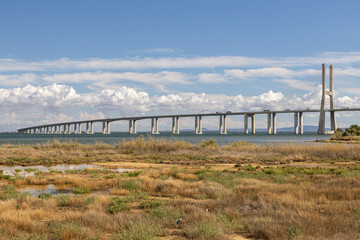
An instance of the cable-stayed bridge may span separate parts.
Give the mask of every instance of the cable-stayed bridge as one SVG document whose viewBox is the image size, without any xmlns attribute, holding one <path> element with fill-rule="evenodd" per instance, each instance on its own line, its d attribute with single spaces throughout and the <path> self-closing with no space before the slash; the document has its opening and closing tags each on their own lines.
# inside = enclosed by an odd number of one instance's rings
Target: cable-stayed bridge
<svg viewBox="0 0 360 240">
<path fill-rule="evenodd" d="M 138 121 L 151 120 L 151 134 L 159 134 L 159 119 L 164 118 L 170 119 L 172 123 L 172 134 L 180 134 L 180 118 L 194 118 L 194 130 L 195 134 L 203 134 L 202 123 L 204 117 L 219 116 L 219 134 L 227 134 L 227 116 L 233 116 L 240 115 L 244 116 L 244 124 L 243 128 L 245 134 L 249 134 L 249 118 L 251 133 L 255 135 L 256 129 L 255 115 L 267 114 L 267 134 L 276 134 L 276 120 L 277 114 L 293 114 L 294 118 L 294 134 L 303 134 L 303 127 L 304 123 L 303 119 L 304 113 L 319 113 L 319 117 L 318 134 L 323 134 L 332 133 L 337 129 L 336 116 L 336 112 L 345 112 L 360 111 L 360 108 L 344 108 L 336 109 L 334 101 L 333 74 L 333 67 L 331 64 L 329 73 L 330 83 L 329 90 L 326 90 L 326 72 L 325 63 L 322 66 L 322 90 L 321 105 L 320 109 L 300 109 L 293 110 L 289 109 L 277 111 L 268 110 L 247 112 L 230 112 L 232 111 L 209 113 L 177 114 L 165 115 L 141 116 L 87 120 L 47 124 L 17 129 L 18 133 L 31 134 L 70 134 L 72 133 L 79 134 L 83 133 L 82 126 L 86 126 L 84 133 L 89 134 L 94 134 L 94 124 L 98 123 L 102 124 L 102 134 L 111 134 L 110 125 L 112 122 L 125 121 L 129 121 L 129 134 L 136 134 L 137 130 L 136 126 Z M 331 131 L 325 131 L 325 113 L 330 112 L 330 119 Z M 326 95 L 330 97 L 330 108 L 325 110 Z"/>
</svg>

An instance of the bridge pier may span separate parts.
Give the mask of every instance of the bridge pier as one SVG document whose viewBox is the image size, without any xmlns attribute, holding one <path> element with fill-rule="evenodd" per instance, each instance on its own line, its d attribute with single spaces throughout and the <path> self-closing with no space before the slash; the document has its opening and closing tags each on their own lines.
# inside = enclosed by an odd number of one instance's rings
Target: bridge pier
<svg viewBox="0 0 360 240">
<path fill-rule="evenodd" d="M 195 116 L 195 134 L 203 134 L 202 129 L 202 116 Z"/>
<path fill-rule="evenodd" d="M 155 134 L 154 125 L 155 125 L 154 120 L 154 118 L 151 118 L 151 133 L 154 134 Z"/>
<path fill-rule="evenodd" d="M 254 113 L 251 117 L 252 132 L 252 134 L 255 134 L 255 127 L 256 129 L 255 124 L 255 115 Z"/>
<path fill-rule="evenodd" d="M 159 127 L 158 118 L 151 118 L 151 133 L 154 134 L 159 134 Z"/>
<path fill-rule="evenodd" d="M 110 130 L 110 122 L 108 122 L 110 121 L 106 122 L 106 134 L 110 134 L 111 133 Z"/>
<path fill-rule="evenodd" d="M 78 134 L 78 128 L 76 127 L 78 127 L 76 122 L 74 125 L 74 134 Z"/>
<path fill-rule="evenodd" d="M 159 134 L 159 118 L 155 118 L 156 122 L 155 129 L 156 127 L 155 132 L 156 130 L 155 134 Z"/>
<path fill-rule="evenodd" d="M 298 112 L 294 112 L 294 134 L 298 134 L 299 123 L 298 120 Z"/>
<path fill-rule="evenodd" d="M 299 129 L 299 133 L 302 135 L 304 133 L 303 128 L 303 112 L 299 112 L 299 126 L 300 124 Z"/>
<path fill-rule="evenodd" d="M 176 134 L 180 134 L 180 129 L 179 122 L 180 124 L 179 120 L 179 117 L 176 117 Z"/>
<path fill-rule="evenodd" d="M 172 117 L 172 134 L 175 134 L 175 117 Z"/>
<path fill-rule="evenodd" d="M 105 134 L 105 122 L 102 122 L 102 133 Z"/>
<path fill-rule="evenodd" d="M 219 133 L 222 134 L 227 134 L 227 126 L 226 119 L 226 115 L 224 114 L 225 115 L 220 115 L 219 118 Z"/>
<path fill-rule="evenodd" d="M 89 122 L 86 122 L 86 134 L 89 134 Z"/>
<path fill-rule="evenodd" d="M 248 115 L 246 112 L 244 115 L 244 134 L 248 134 Z"/>
<path fill-rule="evenodd" d="M 129 134 L 135 134 L 137 133 L 136 126 L 136 120 L 129 120 Z"/>
<path fill-rule="evenodd" d="M 91 135 L 92 134 L 94 134 L 94 125 L 93 127 L 94 122 L 90 122 Z"/>
<path fill-rule="evenodd" d="M 270 135 L 272 131 L 270 130 L 272 130 L 271 119 L 272 121 L 271 117 L 271 113 L 268 113 L 267 116 L 267 133 Z"/>
<path fill-rule="evenodd" d="M 276 118 L 276 113 L 273 113 L 272 116 L 273 125 L 273 129 L 272 130 L 273 134 L 276 134 L 277 133 Z"/>
</svg>

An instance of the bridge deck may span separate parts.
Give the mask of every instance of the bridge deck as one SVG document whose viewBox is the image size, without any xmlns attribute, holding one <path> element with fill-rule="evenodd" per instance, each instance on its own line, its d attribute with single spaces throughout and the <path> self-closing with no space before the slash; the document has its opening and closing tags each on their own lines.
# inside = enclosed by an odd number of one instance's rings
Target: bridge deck
<svg viewBox="0 0 360 240">
<path fill-rule="evenodd" d="M 62 125 L 77 124 L 87 123 L 102 122 L 111 122 L 127 120 L 138 120 L 158 118 L 169 118 L 178 117 L 182 118 L 186 117 L 207 116 L 211 116 L 234 115 L 243 115 L 247 114 L 247 115 L 270 114 L 274 113 L 278 114 L 306 112 L 310 113 L 313 112 L 320 112 L 320 110 L 310 109 L 306 109 L 300 110 L 296 109 L 294 110 L 287 110 L 273 111 L 269 110 L 246 112 L 227 112 L 205 113 L 181 114 L 159 115 L 140 116 L 134 117 L 110 118 L 101 119 L 87 120 L 67 122 L 56 123 L 41 125 L 34 126 L 18 129 L 19 132 L 37 128 L 43 128 Z M 343 108 L 339 109 L 332 109 L 334 110 L 327 109 L 324 111 L 329 112 L 343 112 L 356 111 L 360 111 L 360 108 Z"/>
</svg>

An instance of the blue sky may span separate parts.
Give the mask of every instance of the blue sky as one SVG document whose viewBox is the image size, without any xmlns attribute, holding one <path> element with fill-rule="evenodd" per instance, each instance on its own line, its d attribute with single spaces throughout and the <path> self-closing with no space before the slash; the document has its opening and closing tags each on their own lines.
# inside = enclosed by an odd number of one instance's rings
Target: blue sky
<svg viewBox="0 0 360 240">
<path fill-rule="evenodd" d="M 360 54 L 359 1 L 172 1 L 20 1 L 0 1 L 0 118 L 0 131 L 11 131 L 17 128 L 33 124 L 111 116 L 124 116 L 159 113 L 230 110 L 237 111 L 308 107 L 317 109 L 319 102 L 319 84 L 321 80 L 321 63 L 334 64 L 335 70 L 336 106 L 360 107 Z M 345 126 L 354 122 L 358 115 L 344 115 L 339 124 Z M 307 124 L 316 124 L 316 116 L 310 116 Z M 291 120 L 283 120 L 283 126 L 291 126 Z M 241 118 L 233 122 L 241 125 Z"/>
</svg>

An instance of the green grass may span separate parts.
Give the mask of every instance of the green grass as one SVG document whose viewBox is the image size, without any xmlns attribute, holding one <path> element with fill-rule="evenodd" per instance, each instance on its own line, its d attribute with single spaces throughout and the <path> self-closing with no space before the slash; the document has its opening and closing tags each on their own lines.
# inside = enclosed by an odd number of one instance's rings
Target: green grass
<svg viewBox="0 0 360 240">
<path fill-rule="evenodd" d="M 0 200 L 16 199 L 20 201 L 22 201 L 30 194 L 26 193 L 19 193 L 14 185 L 4 185 L 2 186 L 2 190 L 0 193 Z"/>
<path fill-rule="evenodd" d="M 129 202 L 122 198 L 118 197 L 113 197 L 107 209 L 107 212 L 111 214 L 114 214 L 118 212 L 121 212 L 130 210 Z"/>
<path fill-rule="evenodd" d="M 121 240 L 155 240 L 157 235 L 158 237 L 161 233 L 161 229 L 160 226 L 147 222 L 142 222 L 138 223 L 132 223 L 126 228 L 123 227 L 120 234 L 118 234 L 116 239 Z"/>
<path fill-rule="evenodd" d="M 139 187 L 138 182 L 136 180 L 132 179 L 128 180 L 127 180 L 123 182 L 122 181 L 121 187 L 127 190 L 133 191 L 138 189 Z"/>
<path fill-rule="evenodd" d="M 161 205 L 161 202 L 157 201 L 144 201 L 140 203 L 139 208 L 142 209 L 150 209 L 158 207 Z"/>
<path fill-rule="evenodd" d="M 89 188 L 78 186 L 74 188 L 73 187 L 72 192 L 75 194 L 84 194 L 89 193 L 91 192 Z"/>
</svg>

